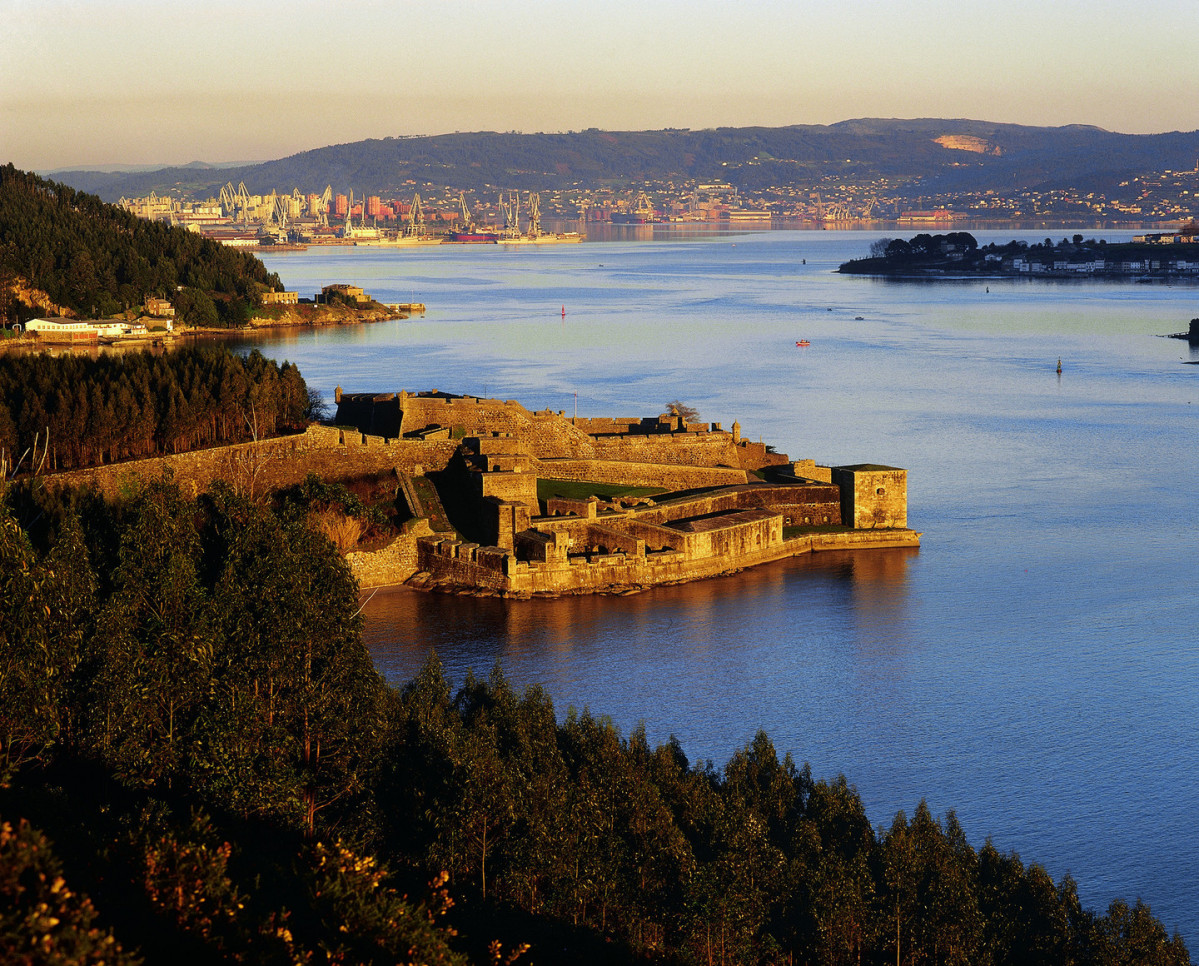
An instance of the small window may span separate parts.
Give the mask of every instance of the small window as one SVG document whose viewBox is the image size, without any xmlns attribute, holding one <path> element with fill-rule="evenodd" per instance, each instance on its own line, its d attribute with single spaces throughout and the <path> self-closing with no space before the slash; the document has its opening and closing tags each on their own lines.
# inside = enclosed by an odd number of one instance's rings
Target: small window
<svg viewBox="0 0 1199 966">
<path fill-rule="evenodd" d="M 885 495 L 885 487 L 877 487 L 876 490 L 876 495 L 881 496 Z"/>
</svg>

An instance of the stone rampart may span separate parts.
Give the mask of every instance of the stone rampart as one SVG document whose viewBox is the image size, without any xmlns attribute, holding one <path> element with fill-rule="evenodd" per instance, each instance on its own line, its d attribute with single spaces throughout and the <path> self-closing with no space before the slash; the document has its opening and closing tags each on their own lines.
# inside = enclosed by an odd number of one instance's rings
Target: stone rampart
<svg viewBox="0 0 1199 966">
<path fill-rule="evenodd" d="M 51 475 L 44 478 L 48 487 L 89 486 L 111 498 L 168 473 L 191 496 L 207 491 L 215 480 L 224 479 L 245 492 L 261 493 L 302 482 L 312 472 L 331 482 L 392 471 L 414 474 L 445 468 L 458 446 L 450 440 L 436 441 L 399 440 L 370 436 L 342 428 L 313 425 L 302 434 L 126 462 Z"/>
<path fill-rule="evenodd" d="M 346 560 L 360 588 L 366 589 L 400 584 L 409 580 L 417 571 L 417 540 L 432 533 L 427 520 L 409 521 L 404 531 L 385 547 L 375 551 L 352 551 L 346 555 Z"/>
<path fill-rule="evenodd" d="M 722 489 L 711 493 L 661 502 L 651 508 L 638 511 L 638 517 L 644 521 L 664 524 L 684 519 L 756 508 L 763 508 L 782 515 L 785 525 L 800 525 L 807 516 L 807 524 L 837 525 L 841 522 L 838 489 L 832 485 L 790 486 L 756 483 Z"/>
<path fill-rule="evenodd" d="M 687 540 L 686 535 L 677 530 L 638 517 L 627 521 L 621 528 L 641 541 L 646 546 L 647 550 L 659 551 L 667 549 L 682 552 L 687 549 Z"/>
<path fill-rule="evenodd" d="M 542 478 L 578 481 L 599 481 L 625 486 L 655 487 L 670 490 L 736 485 L 747 481 L 747 474 L 742 470 L 723 467 L 710 467 L 584 459 L 542 459 L 539 474 Z"/>
<path fill-rule="evenodd" d="M 729 433 L 704 431 L 683 433 L 651 435 L 618 435 L 597 437 L 594 441 L 594 452 L 597 459 L 619 462 L 633 462 L 710 467 L 742 468 L 742 461 Z"/>
<path fill-rule="evenodd" d="M 586 539 L 588 546 L 606 549 L 609 554 L 618 551 L 630 555 L 644 557 L 646 552 L 645 541 L 636 537 L 622 529 L 593 524 L 586 527 Z"/>
<path fill-rule="evenodd" d="M 441 426 L 451 428 L 456 435 L 483 438 L 499 434 L 520 439 L 527 453 L 546 456 L 561 456 L 590 453 L 592 440 L 586 433 L 572 425 L 563 413 L 547 410 L 531 412 L 517 402 L 444 395 L 419 395 L 400 393 L 397 401 L 402 413 L 401 428 L 405 435 L 430 426 Z"/>
</svg>

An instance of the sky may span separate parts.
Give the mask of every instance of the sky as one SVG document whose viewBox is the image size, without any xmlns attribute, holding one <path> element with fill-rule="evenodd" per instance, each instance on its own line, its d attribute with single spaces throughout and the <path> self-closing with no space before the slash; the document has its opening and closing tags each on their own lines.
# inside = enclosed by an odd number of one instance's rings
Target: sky
<svg viewBox="0 0 1199 966">
<path fill-rule="evenodd" d="M 774 0 L 152 0 L 0 0 L 0 162 L 42 172 L 64 167 L 270 160 L 317 147 L 369 138 L 464 131 L 558 132 L 595 127 L 612 130 L 829 123 L 859 117 L 949 117 L 1038 125 L 1088 124 L 1130 134 L 1199 129 L 1193 39 L 1199 35 L 1199 0 Z"/>
</svg>

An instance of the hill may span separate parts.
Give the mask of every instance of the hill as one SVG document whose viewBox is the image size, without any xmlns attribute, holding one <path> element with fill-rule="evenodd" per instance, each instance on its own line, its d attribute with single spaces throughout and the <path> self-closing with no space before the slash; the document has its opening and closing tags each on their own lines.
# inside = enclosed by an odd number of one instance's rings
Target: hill
<svg viewBox="0 0 1199 966">
<path fill-rule="evenodd" d="M 321 191 L 327 184 L 372 193 L 396 192 L 413 183 L 477 190 L 489 186 L 527 190 L 549 190 L 576 185 L 623 185 L 641 181 L 725 180 L 745 189 L 784 184 L 813 184 L 833 171 L 858 181 L 881 177 L 906 184 L 910 195 L 947 191 L 1031 189 L 1064 186 L 1090 191 L 1147 171 L 1191 169 L 1199 155 L 1199 131 L 1149 135 L 1118 134 L 1090 126 L 1036 127 L 961 119 L 859 119 L 824 125 L 612 132 L 593 129 L 556 135 L 483 132 L 375 139 L 319 148 L 263 164 L 207 169 L 192 166 L 148 172 L 66 172 L 60 176 L 68 183 L 111 200 L 177 189 L 199 197 L 215 195 L 226 181 L 243 182 L 253 194 L 279 190 Z"/>
<path fill-rule="evenodd" d="M 5 325 L 37 313 L 31 295 L 44 306 L 82 316 L 103 317 L 141 306 L 149 296 L 172 300 L 181 321 L 196 325 L 243 324 L 265 290 L 281 290 L 280 280 L 251 255 L 231 249 L 182 228 L 146 221 L 80 190 L 21 171 L 10 164 L 0 168 L 0 317 Z"/>
</svg>

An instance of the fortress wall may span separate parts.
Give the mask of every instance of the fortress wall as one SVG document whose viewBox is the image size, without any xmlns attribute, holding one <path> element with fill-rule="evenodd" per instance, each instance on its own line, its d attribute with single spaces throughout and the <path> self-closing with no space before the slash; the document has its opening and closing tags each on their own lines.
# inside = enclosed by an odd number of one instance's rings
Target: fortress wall
<svg viewBox="0 0 1199 966">
<path fill-rule="evenodd" d="M 787 465 L 791 462 L 785 454 L 770 452 L 765 444 L 742 439 L 736 445 L 738 465 L 748 470 L 758 469 L 768 466 L 780 466 Z"/>
<path fill-rule="evenodd" d="M 557 497 L 546 500 L 546 515 L 551 517 L 558 516 L 573 516 L 594 519 L 598 512 L 598 500 L 594 498 L 583 500 Z"/>
<path fill-rule="evenodd" d="M 717 513 L 726 513 L 757 508 L 792 517 L 792 523 L 797 525 L 795 517 L 808 516 L 812 518 L 809 522 L 824 523 L 824 515 L 829 517 L 828 524 L 838 524 L 841 519 L 838 489 L 833 486 L 778 486 L 752 484 L 728 488 L 712 493 L 661 503 L 651 508 L 637 511 L 640 519 L 661 524 Z"/>
<path fill-rule="evenodd" d="M 645 541 L 622 530 L 600 525 L 591 525 L 586 528 L 586 539 L 589 546 L 597 546 L 607 548 L 609 552 L 621 551 L 628 555 L 644 557 L 646 548 Z"/>
<path fill-rule="evenodd" d="M 419 542 L 420 569 L 434 574 L 434 582 L 524 595 L 609 592 L 688 581 L 771 562 L 815 550 L 870 549 L 892 547 L 918 547 L 920 535 L 912 531 L 860 531 L 810 535 L 783 542 L 779 517 L 770 515 L 709 531 L 711 553 L 697 554 L 699 534 L 670 533 L 685 540 L 691 551 L 652 551 L 644 555 L 617 552 L 584 559 L 555 556 L 548 536 L 540 538 L 546 561 L 520 562 L 496 550 L 450 540 L 423 540 Z"/>
<path fill-rule="evenodd" d="M 483 528 L 483 535 L 491 540 L 491 545 L 510 550 L 515 547 L 517 535 L 529 529 L 531 516 L 529 507 L 525 504 L 497 499 L 486 499 L 480 502 L 479 515 Z"/>
<path fill-rule="evenodd" d="M 543 478 L 611 483 L 616 485 L 654 487 L 669 489 L 689 489 L 745 483 L 747 479 L 745 471 L 731 468 L 656 464 L 641 462 L 625 462 L 609 460 L 575 459 L 542 459 L 539 473 Z"/>
<path fill-rule="evenodd" d="M 778 515 L 770 514 L 740 520 L 730 525 L 691 534 L 692 539 L 689 548 L 691 556 L 723 561 L 725 566 L 752 556 L 782 543 L 782 520 Z"/>
<path fill-rule="evenodd" d="M 477 436 L 467 437 L 463 441 L 465 445 L 479 455 L 488 456 L 492 455 L 507 456 L 527 456 L 529 452 L 528 440 L 522 436 L 514 436 L 504 434 L 491 436 Z"/>
<path fill-rule="evenodd" d="M 566 536 L 555 533 L 543 533 L 532 529 L 517 533 L 515 542 L 517 551 L 523 560 L 541 563 L 565 562 L 567 542 Z M 521 566 L 518 562 L 513 566 Z"/>
<path fill-rule="evenodd" d="M 511 559 L 506 551 L 493 547 L 483 547 L 473 543 L 465 543 L 451 539 L 425 538 L 417 542 L 417 556 L 419 569 L 456 584 L 499 590 L 508 589 L 509 583 L 507 573 Z"/>
<path fill-rule="evenodd" d="M 346 555 L 347 562 L 361 590 L 404 583 L 417 572 L 417 539 L 432 534 L 427 520 L 412 521 L 400 535 L 387 546 L 374 552 L 353 551 Z"/>
<path fill-rule="evenodd" d="M 806 526 L 841 525 L 841 506 L 839 501 L 835 502 L 782 504 L 776 504 L 771 507 L 782 515 L 784 525 L 793 526 Z"/>
<path fill-rule="evenodd" d="M 576 427 L 589 435 L 608 434 L 623 434 L 643 426 L 643 421 L 639 418 L 602 418 L 576 418 L 573 422 Z"/>
<path fill-rule="evenodd" d="M 573 426 L 562 413 L 548 410 L 530 412 L 517 402 L 473 398 L 448 399 L 440 397 L 425 397 L 401 394 L 399 402 L 403 409 L 403 433 L 410 433 L 434 424 L 462 430 L 465 435 L 485 439 L 499 434 L 517 437 L 522 451 L 540 456 L 565 456 L 591 453 L 592 441 L 587 434 Z"/>
<path fill-rule="evenodd" d="M 387 440 L 336 427 L 311 426 L 302 434 L 101 466 L 43 477 L 48 487 L 90 486 L 111 498 L 145 482 L 161 478 L 167 472 L 192 496 L 206 491 L 219 478 L 247 491 L 252 477 L 255 492 L 260 493 L 302 482 L 310 472 L 332 482 L 369 474 L 381 474 L 396 470 L 405 474 L 445 468 L 458 445 L 449 441 Z M 343 439 L 355 441 L 344 445 Z"/>
<path fill-rule="evenodd" d="M 622 527 L 626 532 L 640 541 L 649 549 L 654 550 L 670 549 L 681 552 L 687 552 L 689 548 L 688 535 L 676 530 L 649 522 L 639 517 L 623 522 Z"/>
<path fill-rule="evenodd" d="M 594 442 L 595 458 L 614 461 L 716 467 L 742 468 L 743 463 L 729 433 L 704 431 L 680 434 L 640 435 L 597 437 Z"/>
<path fill-rule="evenodd" d="M 537 475 L 529 472 L 490 472 L 472 474 L 472 478 L 477 481 L 480 491 L 479 495 L 483 498 L 493 497 L 504 501 L 523 504 L 535 510 L 539 507 L 537 496 Z"/>
<path fill-rule="evenodd" d="M 921 533 L 906 528 L 891 530 L 858 530 L 806 535 L 814 551 L 903 548 L 907 547 L 919 548 Z"/>
</svg>

